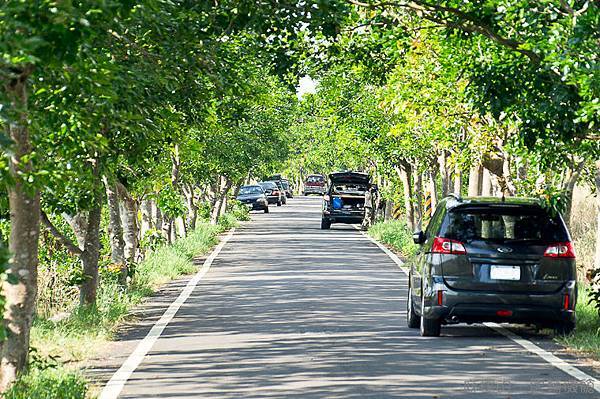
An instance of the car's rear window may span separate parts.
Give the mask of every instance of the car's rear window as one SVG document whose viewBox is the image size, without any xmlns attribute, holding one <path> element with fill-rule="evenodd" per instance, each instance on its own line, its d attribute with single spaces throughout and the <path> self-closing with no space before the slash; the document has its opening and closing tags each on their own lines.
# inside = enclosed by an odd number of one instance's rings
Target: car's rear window
<svg viewBox="0 0 600 399">
<path fill-rule="evenodd" d="M 263 186 L 263 189 L 272 189 L 277 187 L 277 185 L 273 182 L 262 182 L 260 183 L 259 183 L 262 188 Z"/>
<path fill-rule="evenodd" d="M 564 225 L 558 216 L 552 216 L 541 207 L 525 206 L 495 206 L 491 207 L 460 207 L 449 212 L 442 224 L 439 236 L 465 242 L 480 240 L 507 242 L 529 241 L 534 242 L 561 242 L 568 241 L 569 237 Z"/>
<path fill-rule="evenodd" d="M 345 194 L 364 195 L 367 190 L 367 186 L 363 184 L 355 183 L 336 183 L 334 182 L 332 190 L 332 194 Z"/>
<path fill-rule="evenodd" d="M 306 180 L 306 182 L 313 183 L 320 183 L 324 182 L 324 177 L 322 176 L 309 176 Z"/>
<path fill-rule="evenodd" d="M 259 194 L 263 193 L 263 189 L 259 186 L 245 186 L 240 189 L 239 194 L 242 195 Z"/>
</svg>

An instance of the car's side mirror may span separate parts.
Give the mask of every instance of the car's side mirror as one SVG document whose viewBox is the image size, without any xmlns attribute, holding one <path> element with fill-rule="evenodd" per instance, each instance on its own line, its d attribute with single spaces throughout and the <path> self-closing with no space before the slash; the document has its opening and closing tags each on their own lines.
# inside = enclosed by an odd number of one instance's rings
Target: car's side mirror
<svg viewBox="0 0 600 399">
<path fill-rule="evenodd" d="M 426 240 L 426 239 L 425 235 L 423 231 L 418 231 L 413 234 L 413 239 L 414 243 L 419 245 L 423 244 Z"/>
</svg>

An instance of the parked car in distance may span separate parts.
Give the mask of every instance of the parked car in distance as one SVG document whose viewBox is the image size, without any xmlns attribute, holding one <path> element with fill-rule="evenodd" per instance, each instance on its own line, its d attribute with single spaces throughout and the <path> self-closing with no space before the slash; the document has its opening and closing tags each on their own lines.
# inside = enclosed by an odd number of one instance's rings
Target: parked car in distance
<svg viewBox="0 0 600 399">
<path fill-rule="evenodd" d="M 252 210 L 261 210 L 265 213 L 269 213 L 268 200 L 265 192 L 260 185 L 250 185 L 246 186 L 242 186 L 239 191 L 238 195 L 236 199 L 240 202 L 248 206 Z"/>
<path fill-rule="evenodd" d="M 293 191 L 289 182 L 287 179 L 283 178 L 281 174 L 276 174 L 272 176 L 267 180 L 272 181 L 279 185 L 278 186 L 284 190 L 286 198 L 293 198 Z M 284 204 L 286 203 L 285 201 Z"/>
<path fill-rule="evenodd" d="M 293 190 L 289 181 L 285 179 L 281 179 L 283 180 L 281 181 L 286 194 L 286 197 L 291 199 L 292 197 L 293 199 Z"/>
<path fill-rule="evenodd" d="M 283 205 L 287 204 L 287 194 L 284 187 L 283 183 L 280 179 L 279 181 L 273 181 L 277 186 L 281 195 L 281 201 Z"/>
<path fill-rule="evenodd" d="M 407 304 L 407 324 L 413 328 L 420 328 L 422 336 L 439 336 L 442 324 L 484 322 L 504 322 L 530 324 L 554 328 L 558 334 L 569 333 L 575 327 L 576 315 L 577 286 L 575 254 L 569 233 L 562 218 L 558 213 L 540 205 L 536 200 L 512 198 L 469 198 L 447 197 L 440 202 L 425 232 L 415 232 L 413 239 L 420 247 L 420 252 L 410 263 L 409 284 Z"/>
<path fill-rule="evenodd" d="M 269 204 L 277 204 L 277 206 L 281 206 L 283 203 L 283 199 L 285 198 L 285 194 L 281 191 L 275 182 L 271 181 L 266 181 L 258 183 L 264 190 Z"/>
<path fill-rule="evenodd" d="M 326 191 L 326 178 L 322 175 L 314 174 L 308 176 L 304 182 L 304 186 L 303 195 L 307 196 L 311 194 L 324 195 Z"/>
<path fill-rule="evenodd" d="M 321 225 L 321 229 L 329 229 L 332 223 L 361 223 L 365 215 L 365 195 L 371 186 L 369 175 L 364 173 L 356 172 L 341 172 L 329 174 L 329 179 L 330 183 L 327 193 L 324 197 Z"/>
</svg>

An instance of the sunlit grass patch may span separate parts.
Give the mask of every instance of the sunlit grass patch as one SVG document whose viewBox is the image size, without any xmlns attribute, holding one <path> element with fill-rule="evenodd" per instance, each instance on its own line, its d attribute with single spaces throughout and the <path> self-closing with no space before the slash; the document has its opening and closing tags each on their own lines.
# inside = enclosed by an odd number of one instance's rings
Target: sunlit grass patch
<svg viewBox="0 0 600 399">
<path fill-rule="evenodd" d="M 406 258 L 413 256 L 417 252 L 418 246 L 413 242 L 412 233 L 403 221 L 395 220 L 389 220 L 387 221 L 377 223 L 370 228 L 368 232 L 373 238 L 389 246 Z"/>
</svg>

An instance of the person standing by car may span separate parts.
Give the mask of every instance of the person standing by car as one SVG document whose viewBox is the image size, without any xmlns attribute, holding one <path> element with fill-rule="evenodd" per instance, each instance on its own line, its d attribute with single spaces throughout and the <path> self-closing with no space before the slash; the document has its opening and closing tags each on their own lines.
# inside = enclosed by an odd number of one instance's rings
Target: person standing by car
<svg viewBox="0 0 600 399">
<path fill-rule="evenodd" d="M 365 193 L 365 201 L 364 203 L 365 213 L 362 224 L 362 230 L 366 231 L 374 224 L 376 213 L 376 207 L 377 197 L 378 193 L 376 185 L 371 185 Z"/>
</svg>

